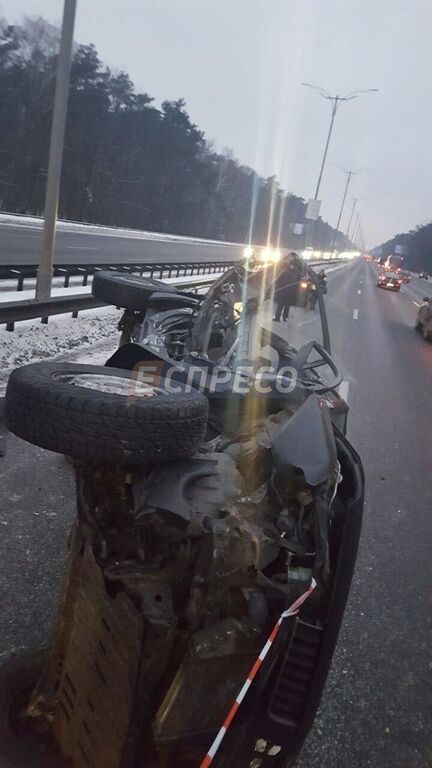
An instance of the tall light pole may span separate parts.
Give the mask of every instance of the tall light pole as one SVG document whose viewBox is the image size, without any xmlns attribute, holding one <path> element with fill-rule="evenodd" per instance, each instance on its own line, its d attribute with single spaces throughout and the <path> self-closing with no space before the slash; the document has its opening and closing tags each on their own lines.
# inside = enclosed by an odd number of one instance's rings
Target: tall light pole
<svg viewBox="0 0 432 768">
<path fill-rule="evenodd" d="M 357 239 L 360 233 L 361 227 L 361 221 L 359 217 L 358 215 L 358 217 L 357 223 L 353 234 L 353 241 L 356 246 L 357 244 Z"/>
<path fill-rule="evenodd" d="M 364 196 L 360 197 L 354 197 L 353 200 L 353 205 L 348 225 L 346 233 L 346 236 L 349 240 L 349 236 L 351 229 L 351 225 L 354 213 L 357 203 L 361 200 L 366 199 L 364 198 L 368 196 Z M 358 217 L 358 213 L 356 222 L 357 224 Z M 355 228 L 356 223 L 353 227 Z"/>
<path fill-rule="evenodd" d="M 356 217 L 354 223 L 352 231 L 352 241 L 355 245 L 355 237 L 358 225 L 360 214 L 358 210 L 356 213 Z"/>
<path fill-rule="evenodd" d="M 348 190 L 352 177 L 357 174 L 362 172 L 362 170 L 353 171 L 343 169 L 345 174 L 346 174 L 347 178 L 338 219 L 335 231 L 335 234 L 332 247 L 332 252 L 334 251 L 336 243 L 339 228 L 344 208 Z"/>
<path fill-rule="evenodd" d="M 318 91 L 320 95 L 331 103 L 331 119 L 323 156 L 315 192 L 314 200 L 318 199 L 319 192 L 331 137 L 335 119 L 338 109 L 342 103 L 356 99 L 360 94 L 374 92 L 378 92 L 377 88 L 364 89 L 351 92 L 343 96 L 338 95 L 334 96 L 330 95 L 324 88 L 307 83 L 301 83 L 304 87 L 308 87 Z"/>
<path fill-rule="evenodd" d="M 44 213 L 43 241 L 38 270 L 35 296 L 38 301 L 49 300 L 51 293 L 51 289 L 53 265 L 53 255 L 60 183 L 69 86 L 74 24 L 77 0 L 64 0 L 62 29 L 58 62 L 52 121 L 49 153 L 48 172 Z"/>
<path fill-rule="evenodd" d="M 353 217 L 358 198 L 354 197 L 353 200 L 353 204 L 346 233 L 346 236 L 348 240 L 349 238 L 349 234 Z"/>
</svg>

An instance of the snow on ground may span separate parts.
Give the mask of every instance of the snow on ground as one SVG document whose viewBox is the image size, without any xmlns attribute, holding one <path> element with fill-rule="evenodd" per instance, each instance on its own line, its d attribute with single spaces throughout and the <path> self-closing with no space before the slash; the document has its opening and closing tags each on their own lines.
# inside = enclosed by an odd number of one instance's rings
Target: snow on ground
<svg viewBox="0 0 432 768">
<path fill-rule="evenodd" d="M 6 301 L 15 300 L 15 295 L 19 301 L 19 298 L 27 298 L 27 293 L 31 292 L 33 299 L 36 283 L 36 278 L 29 278 L 24 279 L 24 291 L 17 291 L 17 279 L 0 279 L 0 301 Z M 69 283 L 70 287 L 81 287 L 85 293 L 86 287 L 82 285 L 82 276 L 70 276 Z M 64 287 L 64 277 L 54 277 L 52 283 L 53 289 L 62 288 Z M 88 281 L 88 285 L 91 285 L 92 276 L 89 276 Z M 2 296 L 3 293 L 8 295 Z M 13 295 L 13 299 L 9 298 Z"/>
<path fill-rule="evenodd" d="M 102 364 L 117 349 L 119 338 L 117 326 L 122 312 L 111 307 L 104 307 L 99 309 L 89 310 L 82 313 L 75 319 L 68 315 L 51 316 L 47 325 L 41 324 L 40 320 L 25 321 L 16 325 L 15 332 L 9 332 L 0 327 L 0 396 L 3 395 L 10 373 L 14 369 L 25 364 L 42 360 L 66 359 L 69 361 Z"/>
<path fill-rule="evenodd" d="M 119 339 L 118 322 L 121 316 L 121 311 L 109 306 L 80 312 L 78 318 L 72 318 L 70 313 L 50 317 L 47 326 L 38 319 L 16 323 L 14 332 L 5 331 L 5 326 L 0 326 L 0 398 L 4 393 L 7 381 L 12 370 L 28 363 L 43 360 L 64 360 L 97 364 L 104 364 L 106 360 L 117 348 Z M 53 296 L 89 293 L 92 287 L 79 285 L 68 288 L 56 288 L 52 290 Z M 194 282 L 199 289 L 199 283 L 208 280 L 210 276 L 189 277 L 165 279 L 164 282 L 178 284 Z M 15 301 L 34 298 L 34 290 L 20 292 L 11 292 L 4 295 L 2 300 Z"/>
</svg>

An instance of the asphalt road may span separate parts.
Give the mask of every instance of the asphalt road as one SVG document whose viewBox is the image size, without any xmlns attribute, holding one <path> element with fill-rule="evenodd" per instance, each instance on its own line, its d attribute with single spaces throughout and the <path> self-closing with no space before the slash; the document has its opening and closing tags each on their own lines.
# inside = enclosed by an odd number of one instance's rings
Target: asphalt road
<svg viewBox="0 0 432 768">
<path fill-rule="evenodd" d="M 425 297 L 432 297 L 432 279 L 427 280 L 421 279 L 417 277 L 413 277 L 409 284 L 404 285 L 403 289 L 405 293 L 406 292 L 418 301 L 420 301 Z"/>
<path fill-rule="evenodd" d="M 319 714 L 299 760 L 299 768 L 431 768 L 430 678 L 432 674 L 430 623 L 432 518 L 431 511 L 432 414 L 430 399 L 432 391 L 432 348 L 413 329 L 418 299 L 412 283 L 397 294 L 376 288 L 376 268 L 359 260 L 352 265 L 329 274 L 327 304 L 335 358 L 343 364 L 350 408 L 348 436 L 363 458 L 367 482 L 367 496 L 361 546 L 349 604 Z M 7 455 L 0 460 L 2 472 L 0 591 L 2 621 L 0 627 L 0 660 L 17 647 L 44 643 L 49 635 L 68 527 L 74 513 L 73 480 L 71 469 L 64 459 L 10 438 Z"/>
<path fill-rule="evenodd" d="M 59 228 L 56 235 L 54 263 L 66 265 L 106 264 L 122 262 L 127 263 L 143 262 L 156 263 L 160 260 L 172 263 L 214 261 L 232 261 L 240 258 L 243 249 L 242 245 L 223 244 L 184 238 L 171 238 L 163 239 L 159 236 L 153 240 L 149 233 L 134 234 L 104 234 L 100 231 L 63 231 Z M 37 265 L 42 245 L 42 229 L 34 225 L 0 223 L 0 267 L 8 266 Z"/>
<path fill-rule="evenodd" d="M 431 507 L 432 419 L 432 348 L 413 330 L 417 309 L 412 297 L 414 292 L 410 282 L 399 294 L 376 288 L 376 267 L 359 260 L 351 269 L 335 273 L 329 281 L 328 309 L 335 355 L 343 362 L 350 406 L 348 436 L 362 457 L 366 473 L 367 493 L 361 545 L 353 587 L 334 662 L 317 720 L 303 751 L 299 768 L 428 768 L 432 767 L 430 694 L 432 669 L 430 603 L 432 580 L 431 557 L 432 525 Z"/>
</svg>

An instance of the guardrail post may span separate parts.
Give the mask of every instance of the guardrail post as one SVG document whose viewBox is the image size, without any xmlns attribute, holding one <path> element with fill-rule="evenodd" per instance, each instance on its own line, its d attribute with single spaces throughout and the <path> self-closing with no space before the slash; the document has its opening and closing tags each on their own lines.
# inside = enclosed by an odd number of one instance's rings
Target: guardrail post
<svg viewBox="0 0 432 768">
<path fill-rule="evenodd" d="M 8 331 L 13 332 L 14 330 L 15 325 L 14 322 L 8 322 L 10 323 L 6 323 L 6 331 Z"/>
<path fill-rule="evenodd" d="M 64 283 L 64 288 L 69 287 L 69 282 L 70 274 L 68 271 L 65 276 Z"/>
<path fill-rule="evenodd" d="M 77 317 L 78 319 L 78 311 L 74 311 L 73 313 L 72 311 L 72 318 L 76 319 Z"/>
<path fill-rule="evenodd" d="M 17 286 L 17 291 L 23 291 L 24 281 L 24 277 L 25 276 L 21 275 L 18 277 Z"/>
<path fill-rule="evenodd" d="M 47 326 L 48 322 L 48 316 L 46 316 L 41 318 L 41 322 L 42 324 L 46 324 Z"/>
<path fill-rule="evenodd" d="M 85 286 L 87 286 L 88 282 L 88 276 L 89 276 L 87 272 L 86 272 L 83 277 L 82 285 Z"/>
</svg>

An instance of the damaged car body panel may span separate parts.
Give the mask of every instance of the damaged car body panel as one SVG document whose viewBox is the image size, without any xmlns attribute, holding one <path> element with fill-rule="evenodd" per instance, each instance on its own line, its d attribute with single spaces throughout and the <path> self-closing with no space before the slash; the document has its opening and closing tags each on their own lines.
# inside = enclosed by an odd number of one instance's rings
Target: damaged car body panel
<svg viewBox="0 0 432 768">
<path fill-rule="evenodd" d="M 160 286 L 154 302 L 149 296 L 149 313 L 129 309 L 121 327 L 128 338 L 106 365 L 106 373 L 124 370 L 132 385 L 153 364 L 152 383 L 183 388 L 192 381 L 191 368 L 204 370 L 200 390 L 208 402 L 207 429 L 199 449 L 170 461 L 134 460 L 112 466 L 108 459 L 97 462 L 74 456 L 77 485 L 77 520 L 73 530 L 63 592 L 49 662 L 26 710 L 33 722 L 42 721 L 75 768 L 198 768 L 280 615 L 315 583 L 316 587 L 296 615 L 286 618 L 212 763 L 218 768 L 285 767 L 293 764 L 314 718 L 335 647 L 353 573 L 359 539 L 364 495 L 364 478 L 360 460 L 345 437 L 346 407 L 335 390 L 341 377 L 325 343 L 311 339 L 296 347 L 273 331 L 266 322 L 278 269 L 260 269 L 249 275 L 239 265 L 221 276 L 203 299 L 182 298 L 177 305 L 172 288 L 165 301 Z M 140 405 L 133 396 L 122 419 L 135 418 Z M 162 394 L 153 407 L 155 431 L 165 403 Z M 256 387 L 256 377 L 264 366 L 265 371 Z M 321 319 L 325 308 L 319 295 Z"/>
</svg>

